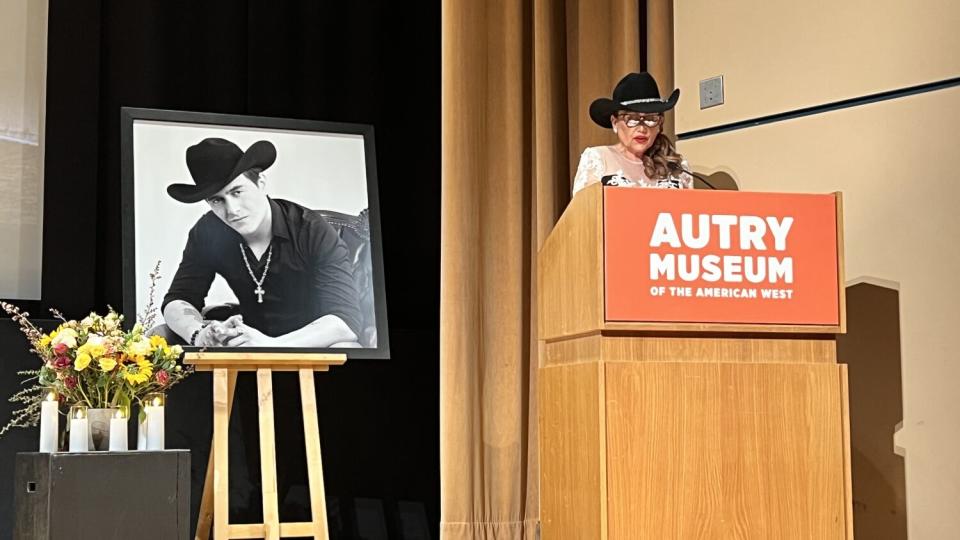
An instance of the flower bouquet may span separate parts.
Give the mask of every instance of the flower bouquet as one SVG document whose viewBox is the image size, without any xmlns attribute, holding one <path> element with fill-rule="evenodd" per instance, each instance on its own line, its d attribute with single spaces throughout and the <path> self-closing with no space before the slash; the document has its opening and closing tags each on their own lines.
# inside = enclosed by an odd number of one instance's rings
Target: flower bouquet
<svg viewBox="0 0 960 540">
<path fill-rule="evenodd" d="M 69 407 L 82 406 L 91 409 L 115 409 L 129 412 L 134 402 L 140 403 L 143 412 L 143 400 L 147 395 L 168 390 L 191 372 L 178 363 L 182 350 L 180 346 L 170 346 L 162 336 L 145 336 L 145 328 L 152 324 L 154 313 L 151 286 L 151 299 L 143 318 L 128 330 L 123 329 L 124 318 L 111 308 L 103 316 L 93 313 L 79 321 L 65 319 L 57 310 L 50 310 L 62 322 L 55 330 L 46 333 L 31 322 L 28 314 L 5 302 L 0 302 L 0 306 L 16 321 L 42 363 L 38 369 L 19 372 L 21 376 L 27 376 L 26 387 L 12 396 L 9 401 L 22 404 L 13 414 L 11 419 L 0 431 L 0 436 L 11 428 L 36 426 L 39 420 L 42 401 L 54 393 L 62 405 Z M 157 274 L 150 276 L 156 281 Z"/>
</svg>

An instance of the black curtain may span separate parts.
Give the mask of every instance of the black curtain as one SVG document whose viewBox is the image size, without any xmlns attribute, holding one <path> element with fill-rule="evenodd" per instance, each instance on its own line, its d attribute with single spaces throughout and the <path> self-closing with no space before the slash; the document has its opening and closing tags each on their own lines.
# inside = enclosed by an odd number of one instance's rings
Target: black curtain
<svg viewBox="0 0 960 540">
<path fill-rule="evenodd" d="M 440 107 L 440 2 L 393 2 L 385 0 L 274 2 L 260 0 L 144 1 L 50 0 L 45 175 L 43 301 L 20 303 L 36 314 L 56 306 L 72 317 L 121 303 L 120 107 L 126 106 L 374 124 L 392 357 L 389 361 L 356 361 L 317 378 L 327 494 L 336 504 L 332 535 L 346 538 L 375 534 L 379 502 L 390 538 L 404 538 L 398 508 L 410 510 L 422 504 L 435 539 L 439 515 L 438 359 Z M 210 378 L 199 374 L 171 394 L 168 443 L 193 449 L 195 496 L 209 450 Z M 295 441 L 300 427 L 291 420 L 279 435 L 281 461 L 302 455 L 302 449 L 284 450 L 284 438 Z M 245 504 L 238 493 L 232 511 L 237 521 L 256 521 L 260 506 Z M 293 492 L 282 519 L 297 519 L 298 469 L 286 475 Z M 246 482 L 259 483 L 256 446 L 251 447 L 250 468 L 234 489 Z M 251 406 L 238 406 L 236 421 L 256 431 L 256 416 L 243 418 Z M 295 404 L 299 399 L 295 384 L 277 380 L 276 395 L 290 390 Z M 237 395 L 254 394 L 252 381 L 241 379 Z M 231 466 L 247 465 L 242 455 Z"/>
</svg>

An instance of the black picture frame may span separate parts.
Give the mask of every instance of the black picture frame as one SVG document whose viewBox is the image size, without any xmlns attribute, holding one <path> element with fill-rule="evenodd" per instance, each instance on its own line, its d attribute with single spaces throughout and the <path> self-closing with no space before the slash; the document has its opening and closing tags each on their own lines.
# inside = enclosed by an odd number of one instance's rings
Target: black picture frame
<svg viewBox="0 0 960 540">
<path fill-rule="evenodd" d="M 390 355 L 383 262 L 374 131 L 373 125 L 224 114 L 123 107 L 121 111 L 121 165 L 123 314 L 127 321 L 137 320 L 138 309 L 145 301 L 148 289 L 137 285 L 144 282 L 143 272 L 151 271 L 157 259 L 138 260 L 137 238 L 146 227 L 136 215 L 138 189 L 158 201 L 169 199 L 165 187 L 176 182 L 187 183 L 191 181 L 185 162 L 186 145 L 181 145 L 179 152 L 138 148 L 135 133 L 149 128 L 151 133 L 170 133 L 183 139 L 187 132 L 196 134 L 194 144 L 199 141 L 201 133 L 216 137 L 219 131 L 247 132 L 259 139 L 304 136 L 303 140 L 309 140 L 311 135 L 328 136 L 330 141 L 349 140 L 352 148 L 362 139 L 364 186 L 349 186 L 355 193 L 365 187 L 366 200 L 365 211 L 355 216 L 350 212 L 343 214 L 348 218 L 358 218 L 360 224 L 365 213 L 369 229 L 368 241 L 372 297 L 374 339 L 360 348 L 267 347 L 214 347 L 206 350 L 221 352 L 345 353 L 349 359 L 388 359 Z M 160 177 L 151 173 L 149 179 L 136 177 L 137 159 L 146 162 L 174 163 L 182 170 L 175 177 Z M 182 232 L 180 251 L 195 220 L 182 223 L 173 220 L 162 225 L 163 237 Z M 180 261 L 179 252 L 171 270 L 163 271 L 161 281 L 169 284 Z M 342 213 L 331 211 L 323 215 L 342 235 L 342 224 L 331 223 Z M 298 185 L 297 189 L 331 192 L 329 185 L 305 187 Z M 197 204 L 197 219 L 210 208 L 202 201 Z M 278 164 L 284 149 L 277 143 Z M 163 297 L 155 297 L 155 306 L 159 309 Z M 330 209 L 316 208 L 304 203 L 309 209 L 326 211 Z M 185 344 L 184 350 L 198 350 Z M 237 142 L 242 149 L 250 145 Z M 158 319 L 161 323 L 164 317 L 158 312 Z M 369 301 L 360 306 L 369 306 Z"/>
</svg>

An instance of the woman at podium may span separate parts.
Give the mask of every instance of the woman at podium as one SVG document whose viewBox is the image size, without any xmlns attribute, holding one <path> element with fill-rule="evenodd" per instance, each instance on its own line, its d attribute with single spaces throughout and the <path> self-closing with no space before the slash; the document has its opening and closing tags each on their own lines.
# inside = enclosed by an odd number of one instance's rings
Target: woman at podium
<svg viewBox="0 0 960 540">
<path fill-rule="evenodd" d="M 682 156 L 678 154 L 673 144 L 661 131 L 665 112 L 673 108 L 679 97 L 679 89 L 675 89 L 668 98 L 662 98 L 655 80 L 648 72 L 627 74 L 616 86 L 611 99 L 599 98 L 592 102 L 589 109 L 590 118 L 601 127 L 611 128 L 618 138 L 618 143 L 608 146 L 588 147 L 583 151 L 574 180 L 573 193 L 593 183 L 602 182 L 606 185 L 684 189 L 693 188 L 693 179 Z"/>
</svg>

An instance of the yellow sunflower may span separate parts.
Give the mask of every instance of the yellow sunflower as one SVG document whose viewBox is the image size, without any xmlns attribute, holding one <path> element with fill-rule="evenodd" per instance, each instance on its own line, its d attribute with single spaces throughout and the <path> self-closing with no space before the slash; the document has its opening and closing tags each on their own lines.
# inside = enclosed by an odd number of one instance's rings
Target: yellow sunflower
<svg viewBox="0 0 960 540">
<path fill-rule="evenodd" d="M 147 382 L 153 374 L 153 365 L 148 361 L 142 358 L 136 358 L 134 363 L 126 364 L 124 367 L 124 371 L 123 375 L 127 382 L 133 385 L 141 384 Z"/>
</svg>

